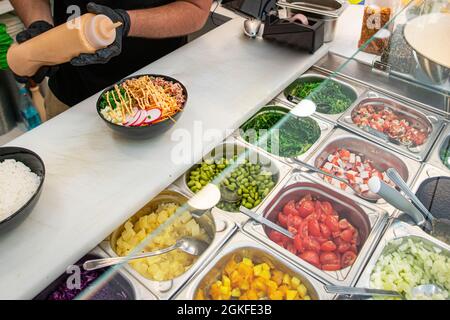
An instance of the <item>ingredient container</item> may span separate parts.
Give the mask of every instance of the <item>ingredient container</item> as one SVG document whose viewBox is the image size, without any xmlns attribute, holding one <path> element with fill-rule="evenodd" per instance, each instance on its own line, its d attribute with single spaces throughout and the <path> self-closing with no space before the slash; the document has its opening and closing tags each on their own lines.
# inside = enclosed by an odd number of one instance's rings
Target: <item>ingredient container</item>
<svg viewBox="0 0 450 320">
<path fill-rule="evenodd" d="M 424 164 L 411 190 L 416 193 L 416 195 L 419 199 L 435 218 L 439 219 L 443 218 L 446 219 L 450 219 L 450 200 L 449 196 L 450 188 L 450 177 L 447 169 L 440 169 L 428 164 Z M 450 235 L 444 235 L 448 239 Z"/>
<path fill-rule="evenodd" d="M 320 201 L 328 201 L 333 209 L 338 213 L 340 219 L 346 219 L 359 233 L 359 240 L 356 244 L 357 255 L 352 265 L 335 271 L 325 271 L 316 267 L 269 239 L 270 230 L 253 221 L 249 221 L 244 227 L 244 231 L 275 250 L 298 266 L 304 269 L 320 281 L 331 284 L 340 285 L 351 285 L 355 283 L 378 240 L 388 219 L 387 213 L 377 207 L 362 201 L 351 195 L 347 196 L 330 188 L 318 179 L 301 174 L 294 174 L 284 187 L 278 192 L 272 196 L 270 201 L 262 211 L 263 216 L 276 223 L 279 219 L 277 215 L 281 212 L 285 213 L 285 207 L 291 200 L 298 201 L 308 195 Z M 315 250 L 307 247 L 306 251 Z M 324 250 L 320 244 L 320 251 Z M 319 232 L 323 235 L 323 229 Z M 299 226 L 298 230 L 303 229 Z"/>
<path fill-rule="evenodd" d="M 445 171 L 449 174 L 450 166 L 450 125 L 447 124 L 443 130 L 441 134 L 434 145 L 434 146 L 427 159 L 427 163 L 428 163 L 436 167 Z"/>
<path fill-rule="evenodd" d="M 69 290 L 65 284 L 69 277 L 74 277 L 73 271 L 63 274 L 50 284 L 50 285 L 34 298 L 34 300 L 67 300 L 76 299 L 101 300 L 155 300 L 156 297 L 127 272 L 123 270 L 114 271 L 110 268 L 87 272 L 82 269 L 83 262 L 92 259 L 104 258 L 107 257 L 106 253 L 98 247 L 97 247 L 77 262 L 75 265 L 79 267 L 82 273 L 81 282 L 83 289 L 97 287 L 90 295 L 75 297 L 80 290 L 73 289 Z M 103 275 L 111 274 L 114 273 L 113 277 L 108 277 L 104 280 L 100 280 L 97 284 L 96 279 L 101 279 Z"/>
<path fill-rule="evenodd" d="M 390 35 L 390 31 L 385 29 L 385 25 L 389 22 L 394 14 L 395 8 L 392 7 L 394 1 L 388 0 L 366 0 L 365 3 L 364 12 L 361 29 L 361 35 L 358 43 L 358 47 L 362 47 L 361 50 L 365 52 L 377 55 L 381 55 L 388 45 Z"/>
<path fill-rule="evenodd" d="M 334 126 L 327 121 L 319 119 L 313 116 L 300 119 L 289 114 L 290 108 L 279 105 L 268 105 L 261 109 L 245 123 L 241 127 L 236 133 L 239 140 L 252 145 L 250 142 L 260 145 L 255 148 L 274 157 L 283 162 L 291 164 L 294 157 L 304 161 L 309 158 L 312 151 L 327 138 Z M 266 127 L 272 128 L 273 135 L 271 135 L 264 144 L 263 138 L 258 144 L 258 133 L 261 137 L 260 128 L 262 128 L 264 135 Z"/>
<path fill-rule="evenodd" d="M 324 22 L 321 20 L 308 17 L 308 25 L 305 25 L 299 22 L 288 19 L 280 19 L 277 14 L 269 14 L 265 20 L 264 31 L 262 37 L 266 40 L 270 40 L 290 47 L 309 52 L 311 55 L 323 45 L 324 39 Z"/>
<path fill-rule="evenodd" d="M 418 161 L 423 161 L 427 156 L 442 128 L 444 124 L 444 119 L 440 116 L 423 110 L 417 106 L 403 104 L 382 94 L 368 90 L 355 102 L 354 107 L 348 109 L 338 121 L 340 125 L 368 139 L 376 142 L 396 152 L 398 152 Z M 384 123 L 382 120 L 384 116 Z"/>
<path fill-rule="evenodd" d="M 350 84 L 328 74 L 321 74 L 314 71 L 309 71 L 301 76 L 287 87 L 278 97 L 284 103 L 294 107 L 298 101 L 307 98 L 314 101 L 317 106 L 317 116 L 331 121 L 335 123 L 346 110 L 355 102 L 359 95 L 365 90 L 356 84 Z"/>
<path fill-rule="evenodd" d="M 216 281 L 227 263 L 233 256 L 238 257 L 246 257 L 251 259 L 256 263 L 260 263 L 264 262 L 283 272 L 295 277 L 299 279 L 306 288 L 308 294 L 312 300 L 329 300 L 333 298 L 333 295 L 325 292 L 323 288 L 323 284 L 309 275 L 303 270 L 278 255 L 278 253 L 271 248 L 255 240 L 241 232 L 237 232 L 227 243 L 217 255 L 200 271 L 186 285 L 175 298 L 178 300 L 194 300 L 199 289 L 209 288 L 212 283 Z"/>
<path fill-rule="evenodd" d="M 381 173 L 385 172 L 388 168 L 392 168 L 396 169 L 407 184 L 411 186 L 415 178 L 421 167 L 420 163 L 407 157 L 397 153 L 397 154 L 383 147 L 342 129 L 336 128 L 331 135 L 326 144 L 318 148 L 308 162 L 318 168 L 321 168 L 328 160 L 329 155 L 334 153 L 338 150 L 345 149 L 360 156 L 362 160 L 370 160 L 372 166 Z M 373 202 L 380 206 L 391 214 L 396 209 L 386 203 L 385 199 L 380 199 L 378 195 L 374 194 Z M 342 190 L 339 186 L 329 185 L 338 190 Z M 347 191 L 351 194 L 355 194 L 352 189 Z"/>
<path fill-rule="evenodd" d="M 216 147 L 204 157 L 202 162 L 189 169 L 176 183 L 187 194 L 191 196 L 194 195 L 193 188 L 193 179 L 196 184 L 200 183 L 200 188 L 215 177 L 215 182 L 233 192 L 235 191 L 243 198 L 236 203 L 229 203 L 222 201 L 213 210 L 217 212 L 227 212 L 234 222 L 240 222 L 247 221 L 248 217 L 239 212 L 239 206 L 243 205 L 250 209 L 255 210 L 264 200 L 273 189 L 290 170 L 288 166 L 272 158 L 265 154 L 259 152 L 250 146 L 246 146 L 233 138 L 229 138 L 223 143 Z M 210 165 L 221 166 L 220 172 L 224 174 L 216 173 L 208 175 Z M 237 156 L 235 164 L 229 163 L 225 170 L 226 164 L 221 162 L 223 158 L 230 160 Z M 243 166 L 238 164 L 243 161 L 249 162 Z M 234 169 L 237 165 L 241 169 Z M 201 179 L 196 179 L 198 175 Z"/>
<path fill-rule="evenodd" d="M 158 281 L 152 280 L 144 276 L 128 264 L 123 267 L 136 278 L 159 299 L 164 300 L 170 299 L 180 288 L 196 271 L 208 258 L 212 254 L 216 252 L 224 243 L 233 232 L 236 226 L 233 221 L 226 216 L 213 213 L 208 213 L 198 218 L 194 218 L 195 222 L 206 232 L 211 242 L 207 250 L 201 256 L 196 258 L 193 263 L 184 273 L 173 279 L 164 281 Z M 129 221 L 137 223 L 141 217 L 153 212 L 162 204 L 173 203 L 179 206 L 186 204 L 188 197 L 177 190 L 176 186 L 164 191 L 153 199 L 143 208 L 136 213 Z M 123 235 L 125 228 L 125 224 L 112 233 L 109 240 L 102 243 L 101 246 L 111 257 L 117 256 L 118 241 Z"/>
<path fill-rule="evenodd" d="M 428 248 L 445 256 L 450 257 L 450 246 L 449 246 L 425 233 L 419 228 L 400 221 L 394 221 L 385 232 L 381 240 L 369 261 L 364 271 L 358 281 L 356 286 L 361 287 L 368 288 L 372 287 L 371 282 L 371 276 L 375 269 L 378 260 L 386 254 L 393 252 L 400 252 L 402 245 L 408 241 L 419 242 L 424 244 Z M 421 270 L 411 270 L 408 272 L 414 272 L 414 279 L 421 274 Z M 406 277 L 409 269 L 404 269 L 402 277 Z M 434 267 L 427 272 L 433 272 Z M 412 280 L 412 279 L 403 278 L 407 281 Z M 422 284 L 428 284 L 427 280 Z M 448 272 L 447 274 L 447 285 L 448 283 Z M 400 268 L 403 266 L 397 266 Z"/>
<path fill-rule="evenodd" d="M 311 0 L 305 1 L 287 0 L 285 1 L 278 1 L 278 6 L 286 9 L 289 17 L 294 15 L 300 13 L 312 18 L 319 19 L 324 21 L 324 42 L 332 42 L 335 36 L 337 22 L 340 16 L 347 6 L 347 2 L 334 0 Z"/>
</svg>

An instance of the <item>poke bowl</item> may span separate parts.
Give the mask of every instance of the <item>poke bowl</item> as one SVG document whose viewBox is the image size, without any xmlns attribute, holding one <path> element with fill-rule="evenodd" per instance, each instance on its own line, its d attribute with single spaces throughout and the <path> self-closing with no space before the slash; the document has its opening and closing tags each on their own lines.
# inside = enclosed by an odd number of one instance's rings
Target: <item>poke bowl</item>
<svg viewBox="0 0 450 320">
<path fill-rule="evenodd" d="M 45 167 L 41 158 L 35 153 L 27 149 L 19 147 L 0 147 L 0 173 L 2 177 L 0 180 L 2 184 L 7 185 L 7 190 L 14 192 L 14 202 L 9 202 L 13 197 L 8 195 L 0 186 L 2 193 L 0 197 L 0 226 L 0 233 L 5 232 L 17 226 L 26 219 L 27 216 L 31 213 L 39 198 L 41 193 L 45 175 Z M 18 184 L 18 176 L 23 179 L 22 183 Z M 9 177 L 15 177 L 14 181 L 7 181 Z"/>
<path fill-rule="evenodd" d="M 175 79 L 168 76 L 149 74 L 137 75 L 126 78 L 107 88 L 103 91 L 97 101 L 97 112 L 100 117 L 109 127 L 120 135 L 132 138 L 148 138 L 162 133 L 170 129 L 182 115 L 188 96 L 186 88 L 182 83 Z"/>
</svg>

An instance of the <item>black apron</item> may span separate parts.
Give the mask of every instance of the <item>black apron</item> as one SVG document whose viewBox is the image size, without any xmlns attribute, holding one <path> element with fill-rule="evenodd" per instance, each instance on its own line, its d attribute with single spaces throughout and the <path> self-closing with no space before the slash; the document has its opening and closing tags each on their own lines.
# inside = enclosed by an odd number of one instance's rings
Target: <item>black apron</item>
<svg viewBox="0 0 450 320">
<path fill-rule="evenodd" d="M 62 102 L 70 106 L 72 106 L 89 97 L 106 87 L 114 83 L 178 48 L 187 42 L 187 37 L 180 37 L 164 39 L 152 39 L 134 38 L 130 37 L 123 39 L 122 53 L 118 56 L 113 58 L 106 64 L 100 64 L 81 67 L 75 67 L 68 63 L 61 65 L 57 73 L 49 79 L 49 87 L 57 98 Z M 174 2 L 174 0 L 97 0 L 96 3 L 108 6 L 115 9 L 141 9 L 155 7 Z M 73 5 L 77 5 L 82 9 L 82 14 L 86 13 L 86 4 L 93 0 L 54 0 L 54 17 L 55 25 L 59 25 L 65 23 L 70 16 L 66 11 L 68 6 Z"/>
</svg>

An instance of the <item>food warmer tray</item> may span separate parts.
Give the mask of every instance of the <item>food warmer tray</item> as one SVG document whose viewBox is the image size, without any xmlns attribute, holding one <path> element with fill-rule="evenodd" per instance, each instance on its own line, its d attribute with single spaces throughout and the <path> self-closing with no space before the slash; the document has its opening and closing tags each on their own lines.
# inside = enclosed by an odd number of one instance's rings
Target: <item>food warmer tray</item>
<svg viewBox="0 0 450 320">
<path fill-rule="evenodd" d="M 201 217 L 206 223 L 215 225 L 215 233 L 214 238 L 208 248 L 188 270 L 183 274 L 171 280 L 163 281 L 156 281 L 145 278 L 129 265 L 124 266 L 124 269 L 132 275 L 149 290 L 160 300 L 168 300 L 190 279 L 197 269 L 201 268 L 204 263 L 208 260 L 209 256 L 214 255 L 234 232 L 236 229 L 236 225 L 231 219 L 226 216 L 212 212 L 209 218 L 205 215 Z M 176 186 L 171 186 L 166 190 L 149 202 L 167 202 L 167 199 L 180 203 L 187 201 L 187 196 L 180 191 Z M 112 243 L 119 233 L 120 227 L 106 240 L 99 245 L 111 257 L 117 257 L 117 254 L 113 251 Z M 212 221 L 210 221 L 212 216 Z"/>
<path fill-rule="evenodd" d="M 293 82 L 282 91 L 276 98 L 284 104 L 292 108 L 295 107 L 295 103 L 292 102 L 287 99 L 286 92 L 291 85 L 298 81 L 304 81 L 308 80 L 315 81 L 320 80 L 327 81 L 333 81 L 342 85 L 348 97 L 354 101 L 361 95 L 366 91 L 366 88 L 357 83 L 332 74 L 309 69 L 310 70 L 300 76 Z M 324 119 L 333 123 L 337 123 L 338 119 L 345 113 L 345 111 L 337 114 L 328 114 L 317 112 L 313 114 L 319 118 Z M 347 110 L 351 108 L 352 104 L 347 108 Z"/>
<path fill-rule="evenodd" d="M 254 146 L 250 144 L 245 144 L 241 141 L 233 137 L 229 137 L 222 143 L 217 146 L 202 158 L 206 159 L 211 157 L 216 158 L 221 158 L 223 154 L 222 151 L 225 146 L 225 154 L 227 157 L 231 157 L 235 154 L 233 150 L 236 148 L 238 153 L 241 153 L 247 150 L 249 151 L 250 159 L 253 159 L 254 154 L 264 165 L 266 169 L 275 174 L 277 181 L 272 189 L 267 196 L 263 199 L 259 205 L 251 210 L 256 211 L 268 199 L 270 195 L 287 175 L 291 170 L 290 166 L 277 160 L 268 153 L 263 153 Z M 174 185 L 180 189 L 180 191 L 190 197 L 194 196 L 194 194 L 190 189 L 187 184 L 190 173 L 199 164 L 196 164 L 185 172 L 182 176 L 175 181 Z M 211 210 L 219 216 L 223 215 L 227 216 L 230 220 L 238 224 L 244 224 L 249 218 L 245 215 L 239 212 L 230 212 L 222 210 L 216 207 Z"/>
<path fill-rule="evenodd" d="M 428 163 L 442 170 L 447 172 L 447 175 L 450 175 L 450 169 L 444 165 L 441 159 L 440 154 L 441 149 L 447 147 L 448 145 L 450 150 L 450 124 L 446 122 L 446 125 L 441 134 L 437 140 L 434 146 L 427 159 L 427 163 Z M 450 167 L 450 162 L 449 165 Z"/>
<path fill-rule="evenodd" d="M 442 116 L 426 111 L 415 105 L 408 105 L 401 103 L 396 100 L 372 90 L 367 90 L 364 94 L 359 97 L 355 102 L 341 117 L 338 121 L 338 124 L 368 139 L 385 146 L 390 149 L 405 155 L 418 161 L 424 161 L 445 123 Z M 354 124 L 352 118 L 354 111 L 364 103 L 379 102 L 391 104 L 389 106 L 393 111 L 401 113 L 410 121 L 417 123 L 420 122 L 426 125 L 429 131 L 428 139 L 423 145 L 414 147 L 409 147 L 388 141 L 382 137 L 370 133 Z"/>
<path fill-rule="evenodd" d="M 357 282 L 356 287 L 370 288 L 370 276 L 379 258 L 385 250 L 395 250 L 396 246 L 392 243 L 393 247 L 386 247 L 389 242 L 395 240 L 403 238 L 410 238 L 423 241 L 427 244 L 440 248 L 446 255 L 450 257 L 450 246 L 429 235 L 420 229 L 420 228 L 401 221 L 395 221 L 395 219 L 387 229 L 367 264 L 364 271 L 361 275 Z"/>
<path fill-rule="evenodd" d="M 289 179 L 284 187 L 277 194 L 273 193 L 264 207 L 260 209 L 257 213 L 262 215 L 271 220 L 275 220 L 274 216 L 287 201 L 291 193 L 300 193 L 304 194 L 311 193 L 319 195 L 323 199 L 328 199 L 335 207 L 337 203 L 348 215 L 345 215 L 365 238 L 365 242 L 361 248 L 356 260 L 352 266 L 338 271 L 323 271 L 313 266 L 270 240 L 266 234 L 265 228 L 260 224 L 254 221 L 250 221 L 245 224 L 243 228 L 244 232 L 267 245 L 293 263 L 306 271 L 318 280 L 328 284 L 348 286 L 354 284 L 362 271 L 366 262 L 375 248 L 388 221 L 388 213 L 378 207 L 360 199 L 353 195 L 345 195 L 328 187 L 321 179 L 308 175 L 296 173 Z"/>
<path fill-rule="evenodd" d="M 195 275 L 176 296 L 175 299 L 180 300 L 194 300 L 197 289 L 203 284 L 206 284 L 208 281 L 215 280 L 215 276 L 232 255 L 239 252 L 244 253 L 250 256 L 262 258 L 269 261 L 283 272 L 288 272 L 297 276 L 307 288 L 312 299 L 325 300 L 330 300 L 334 298 L 334 295 L 326 292 L 321 282 L 312 277 L 300 267 L 294 265 L 289 261 L 279 256 L 279 254 L 271 248 L 259 242 L 240 231 L 238 231 L 226 244 L 218 254 L 212 259 L 208 263 L 203 269 L 198 271 Z"/>
<path fill-rule="evenodd" d="M 332 122 L 326 120 L 318 117 L 314 115 L 309 117 L 317 122 L 320 128 L 321 132 L 320 136 L 314 144 L 306 152 L 301 155 L 297 156 L 296 158 L 303 161 L 307 161 L 316 147 L 320 145 L 325 142 L 331 133 L 335 126 Z M 234 137 L 241 143 L 254 149 L 266 155 L 271 158 L 274 158 L 290 166 L 294 163 L 291 158 L 274 155 L 267 151 L 259 147 L 247 142 L 240 134 L 240 128 L 231 135 Z M 291 110 L 292 106 L 277 102 L 280 100 L 276 99 L 271 103 L 268 104 L 264 107 L 268 106 L 279 107 L 277 108 Z M 251 120 L 254 115 L 248 119 Z M 260 110 L 254 114 L 258 114 Z"/>
<path fill-rule="evenodd" d="M 395 168 L 406 182 L 408 186 L 412 186 L 421 167 L 421 163 L 398 153 L 392 151 L 365 139 L 355 134 L 339 128 L 336 128 L 332 133 L 329 139 L 316 149 L 307 163 L 319 168 L 326 160 L 327 155 L 334 152 L 339 148 L 344 148 L 349 149 L 353 152 L 371 156 L 368 158 L 378 167 L 386 170 L 390 167 Z M 375 204 L 386 211 L 391 214 L 397 210 L 381 198 L 373 204 Z M 334 190 L 343 191 L 339 188 L 329 184 Z M 310 173 L 313 175 L 321 179 L 318 173 Z M 351 194 L 355 194 L 353 191 Z"/>
<path fill-rule="evenodd" d="M 109 274 L 116 274 L 121 277 L 121 279 L 131 292 L 131 297 L 135 300 L 156 300 L 156 297 L 135 278 L 131 274 L 126 271 L 122 269 L 114 270 L 114 272 L 112 269 L 105 272 L 104 275 Z M 60 283 L 59 279 L 60 279 L 67 274 L 63 274 L 33 299 L 38 300 L 45 300 L 56 288 Z M 102 258 L 107 258 L 108 254 L 99 247 L 96 247 L 86 255 L 91 255 L 95 257 Z M 101 282 L 97 284 L 100 289 L 102 285 Z M 106 281 L 111 281 L 108 277 Z M 100 275 L 99 279 L 102 277 Z"/>
</svg>

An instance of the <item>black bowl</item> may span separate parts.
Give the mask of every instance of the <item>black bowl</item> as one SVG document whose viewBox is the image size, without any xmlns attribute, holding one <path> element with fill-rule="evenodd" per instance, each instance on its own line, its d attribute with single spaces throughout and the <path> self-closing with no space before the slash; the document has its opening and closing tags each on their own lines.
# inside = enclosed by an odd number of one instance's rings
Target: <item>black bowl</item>
<svg viewBox="0 0 450 320">
<path fill-rule="evenodd" d="M 0 163 L 7 159 L 13 159 L 21 162 L 31 169 L 31 171 L 38 175 L 41 181 L 34 195 L 17 211 L 5 219 L 0 221 L 0 234 L 15 227 L 25 220 L 25 219 L 31 212 L 39 199 L 44 181 L 45 175 L 45 167 L 41 158 L 35 153 L 27 149 L 18 147 L 0 147 Z"/>
<path fill-rule="evenodd" d="M 188 95 L 186 88 L 181 82 L 175 79 L 168 76 L 151 74 L 143 74 L 141 75 L 137 75 L 125 78 L 113 85 L 105 89 L 102 93 L 97 101 L 97 111 L 101 119 L 112 129 L 119 134 L 131 138 L 148 138 L 163 133 L 171 128 L 175 123 L 175 122 L 170 119 L 165 120 L 148 126 L 138 127 L 128 127 L 116 124 L 111 122 L 104 118 L 100 111 L 100 103 L 102 99 L 103 94 L 113 89 L 115 85 L 119 85 L 125 81 L 131 79 L 138 78 L 142 76 L 159 77 L 163 78 L 164 80 L 169 81 L 180 84 L 183 90 L 186 99 L 182 107 L 182 111 L 179 112 L 172 117 L 173 120 L 178 120 L 183 112 L 187 101 Z"/>
</svg>

